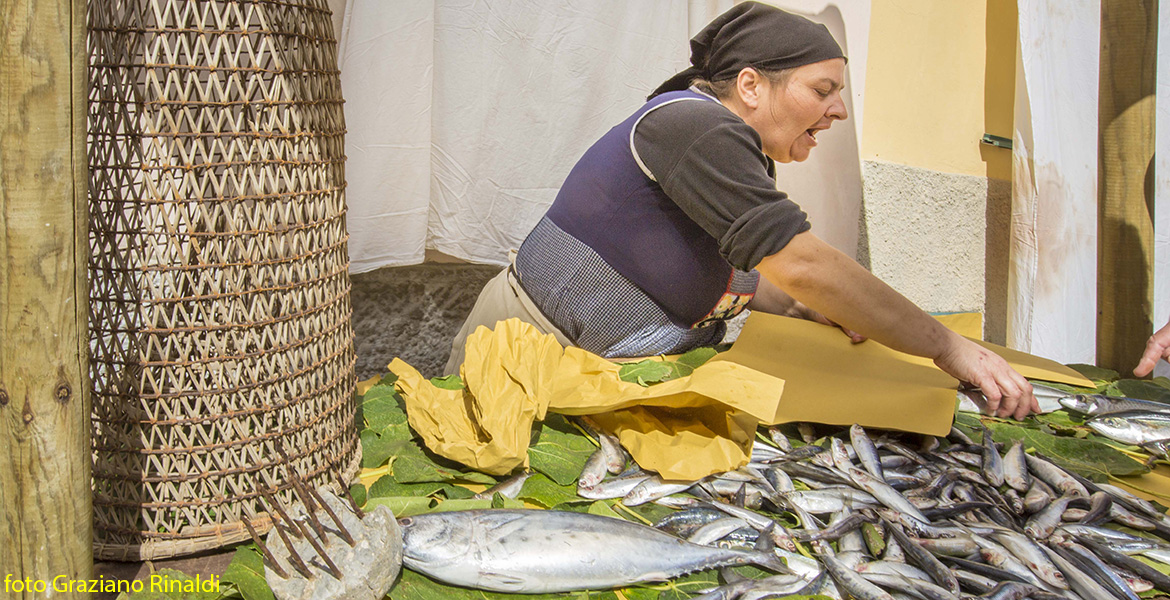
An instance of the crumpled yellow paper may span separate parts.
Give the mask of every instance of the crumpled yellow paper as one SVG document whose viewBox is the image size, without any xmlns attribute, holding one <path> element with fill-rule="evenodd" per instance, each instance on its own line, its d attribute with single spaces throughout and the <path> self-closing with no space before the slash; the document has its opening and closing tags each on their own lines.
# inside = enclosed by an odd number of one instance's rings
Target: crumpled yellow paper
<svg viewBox="0 0 1170 600">
<path fill-rule="evenodd" d="M 527 463 L 527 450 L 534 421 L 542 420 L 548 411 L 571 415 L 591 415 L 600 426 L 615 433 L 640 467 L 656 471 L 667 480 L 693 480 L 746 465 L 758 423 L 775 421 L 784 380 L 732 362 L 710 362 L 700 366 L 689 376 L 646 387 L 619 379 L 620 365 L 576 347 L 562 347 L 552 335 L 541 334 L 536 328 L 515 318 L 497 323 L 495 329 L 479 328 L 466 341 L 466 358 L 461 370 L 464 390 L 438 389 L 407 363 L 396 358 L 387 368 L 398 376 L 410 424 L 432 451 L 484 472 L 501 475 Z"/>
</svg>

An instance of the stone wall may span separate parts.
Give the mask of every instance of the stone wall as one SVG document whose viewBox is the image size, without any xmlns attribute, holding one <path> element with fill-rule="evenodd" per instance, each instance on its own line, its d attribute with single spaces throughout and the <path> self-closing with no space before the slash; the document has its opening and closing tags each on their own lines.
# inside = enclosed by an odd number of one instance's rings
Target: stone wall
<svg viewBox="0 0 1170 600">
<path fill-rule="evenodd" d="M 387 364 L 397 356 L 428 377 L 441 375 L 449 354 L 451 342 L 469 312 L 483 286 L 500 271 L 500 267 L 465 264 L 428 263 L 409 267 L 390 267 L 351 276 L 352 287 L 351 300 L 357 359 L 355 373 L 362 380 L 385 373 Z"/>
<path fill-rule="evenodd" d="M 985 340 L 1003 344 L 1006 336 L 1007 286 L 1011 187 L 1010 182 L 976 176 L 952 174 L 878 161 L 863 161 L 864 199 L 858 260 L 880 278 L 925 310 L 932 312 L 983 312 Z"/>
</svg>

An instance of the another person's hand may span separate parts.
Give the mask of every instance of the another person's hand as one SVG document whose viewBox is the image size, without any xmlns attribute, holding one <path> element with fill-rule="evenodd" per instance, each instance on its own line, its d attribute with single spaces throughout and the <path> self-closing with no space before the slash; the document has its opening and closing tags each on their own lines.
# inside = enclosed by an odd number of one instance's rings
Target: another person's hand
<svg viewBox="0 0 1170 600">
<path fill-rule="evenodd" d="M 855 344 L 865 341 L 867 338 L 857 333 L 834 322 L 823 315 L 799 302 L 796 301 L 786 316 L 800 318 L 839 328 L 846 335 L 850 338 L 851 342 Z"/>
<path fill-rule="evenodd" d="M 1032 413 L 1040 412 L 1038 402 L 1034 396 L 1031 384 L 1011 367 L 1002 357 L 965 338 L 955 335 L 946 351 L 934 361 L 940 369 L 961 381 L 977 386 L 987 399 L 987 412 L 1001 418 L 1010 416 L 1018 420 Z"/>
<path fill-rule="evenodd" d="M 1166 324 L 1149 338 L 1146 349 L 1137 366 L 1134 370 L 1135 377 L 1145 377 L 1151 373 L 1159 359 L 1170 361 L 1170 323 Z"/>
</svg>

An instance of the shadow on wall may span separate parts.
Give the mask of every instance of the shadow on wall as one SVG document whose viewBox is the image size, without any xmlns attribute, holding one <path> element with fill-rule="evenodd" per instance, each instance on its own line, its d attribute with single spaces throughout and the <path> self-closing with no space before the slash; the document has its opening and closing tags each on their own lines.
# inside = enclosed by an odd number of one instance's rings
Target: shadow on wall
<svg viewBox="0 0 1170 600">
<path fill-rule="evenodd" d="M 450 344 L 472 307 L 484 285 L 499 272 L 500 267 L 488 265 L 427 263 L 421 265 L 402 267 L 389 267 L 351 276 L 352 325 L 355 332 L 356 374 L 359 381 L 386 373 L 386 365 L 397 356 L 417 369 L 426 377 L 440 376 L 450 353 Z"/>
<path fill-rule="evenodd" d="M 868 249 L 859 248 L 858 229 L 862 216 L 862 175 L 857 131 L 852 118 L 854 114 L 852 82 L 846 68 L 845 92 L 842 96 L 851 119 L 837 123 L 818 137 L 818 146 L 803 163 L 776 164 L 776 177 L 779 189 L 787 193 L 808 215 L 817 236 L 851 257 L 868 256 Z M 837 6 L 831 4 L 818 14 L 805 16 L 826 26 L 848 56 L 850 52 L 843 14 Z"/>
<path fill-rule="evenodd" d="M 1008 313 L 1008 278 L 1010 262 L 1012 193 L 1011 189 L 1012 167 L 1012 151 L 984 144 L 981 148 L 981 155 L 987 166 L 988 185 L 986 205 L 984 338 L 989 342 L 1005 344 Z M 984 132 L 1002 137 L 1013 138 L 1015 82 L 1018 12 L 1016 0 L 986 0 L 986 48 L 984 96 Z"/>
</svg>

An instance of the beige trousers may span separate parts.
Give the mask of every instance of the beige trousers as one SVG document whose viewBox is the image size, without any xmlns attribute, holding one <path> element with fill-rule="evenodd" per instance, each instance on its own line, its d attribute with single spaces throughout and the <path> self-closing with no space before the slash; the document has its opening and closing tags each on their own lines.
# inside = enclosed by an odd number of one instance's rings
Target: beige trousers
<svg viewBox="0 0 1170 600">
<path fill-rule="evenodd" d="M 552 334 L 564 346 L 574 345 L 562 332 L 545 317 L 521 287 L 513 268 L 506 268 L 486 284 L 462 327 L 453 341 L 450 357 L 444 370 L 444 374 L 458 374 L 465 356 L 465 344 L 468 337 L 481 325 L 491 329 L 497 322 L 512 318 L 517 318 L 536 327 L 541 333 Z M 514 263 L 516 253 L 512 250 L 509 254 L 509 263 Z"/>
</svg>

